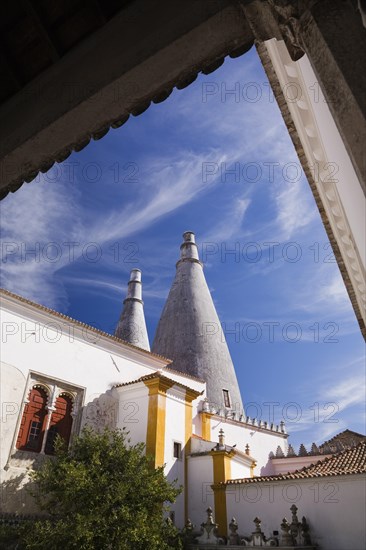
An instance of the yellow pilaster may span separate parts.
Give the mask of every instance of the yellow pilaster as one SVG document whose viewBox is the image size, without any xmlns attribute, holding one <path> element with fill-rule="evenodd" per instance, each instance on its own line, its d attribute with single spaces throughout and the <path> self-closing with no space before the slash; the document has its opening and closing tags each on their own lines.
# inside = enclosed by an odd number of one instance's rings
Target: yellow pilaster
<svg viewBox="0 0 366 550">
<path fill-rule="evenodd" d="M 202 412 L 201 414 L 202 432 L 202 438 L 208 441 L 212 440 L 211 439 L 211 414 L 206 412 Z"/>
<path fill-rule="evenodd" d="M 214 493 L 215 520 L 219 525 L 218 530 L 219 536 L 227 536 L 228 532 L 227 527 L 228 523 L 227 518 L 226 491 L 226 486 L 220 484 L 231 478 L 231 462 L 232 456 L 236 453 L 233 451 L 222 451 L 214 451 L 211 453 L 213 460 L 213 465 L 214 483 L 212 486 Z"/>
<path fill-rule="evenodd" d="M 164 465 L 165 441 L 166 411 L 166 391 L 175 384 L 174 382 L 158 377 L 143 381 L 149 390 L 148 419 L 146 441 L 146 454 L 153 457 L 153 464 L 155 468 Z"/>
</svg>

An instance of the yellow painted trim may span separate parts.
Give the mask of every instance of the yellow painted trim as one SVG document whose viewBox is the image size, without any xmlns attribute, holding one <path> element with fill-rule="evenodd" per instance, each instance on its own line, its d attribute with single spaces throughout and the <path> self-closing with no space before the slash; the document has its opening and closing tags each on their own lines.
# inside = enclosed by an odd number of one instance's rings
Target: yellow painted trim
<svg viewBox="0 0 366 550">
<path fill-rule="evenodd" d="M 175 384 L 173 381 L 162 380 L 159 376 L 155 378 L 144 381 L 149 390 L 148 416 L 146 442 L 146 454 L 153 457 L 153 464 L 155 468 L 159 467 L 164 465 L 165 443 L 166 411 L 166 391 Z"/>
<path fill-rule="evenodd" d="M 201 395 L 202 395 L 203 391 L 201 392 L 195 390 L 187 387 L 186 389 L 186 393 L 185 398 L 187 402 L 191 402 Z"/>
<path fill-rule="evenodd" d="M 211 440 L 211 415 L 210 413 L 202 412 L 201 415 L 202 436 L 203 439 L 209 441 Z"/>
<path fill-rule="evenodd" d="M 219 525 L 218 530 L 218 534 L 221 536 L 227 536 L 228 532 L 227 507 L 226 502 L 226 485 L 220 485 L 220 483 L 225 482 L 229 479 L 231 479 L 231 460 L 235 453 L 234 451 L 212 451 L 211 454 L 213 461 L 213 471 L 214 483 L 212 487 L 214 492 L 215 520 Z"/>
<path fill-rule="evenodd" d="M 185 438 L 184 442 L 185 450 L 186 454 L 189 454 L 191 449 L 191 444 L 192 428 L 193 420 L 192 415 L 193 417 L 192 408 L 192 404 L 186 402 L 185 405 Z"/>
<path fill-rule="evenodd" d="M 218 486 L 212 485 L 214 493 L 215 522 L 218 524 L 218 535 L 222 537 L 227 537 L 228 534 L 226 496 L 226 486 Z"/>
</svg>

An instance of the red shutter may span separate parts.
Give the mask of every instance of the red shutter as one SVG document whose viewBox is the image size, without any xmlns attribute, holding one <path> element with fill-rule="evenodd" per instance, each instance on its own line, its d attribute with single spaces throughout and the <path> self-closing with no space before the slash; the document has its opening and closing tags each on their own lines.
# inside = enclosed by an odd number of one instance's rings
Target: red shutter
<svg viewBox="0 0 366 550">
<path fill-rule="evenodd" d="M 54 442 L 57 435 L 63 438 L 66 443 L 68 444 L 70 437 L 72 425 L 72 417 L 71 415 L 73 402 L 70 396 L 66 395 L 61 395 L 56 399 L 55 408 L 52 414 L 46 442 L 45 451 L 46 454 L 54 454 Z"/>
<path fill-rule="evenodd" d="M 35 387 L 30 390 L 29 397 L 29 401 L 25 406 L 22 418 L 16 445 L 16 448 L 27 451 L 40 452 L 42 445 L 47 415 L 47 394 L 45 390 L 39 387 Z"/>
</svg>

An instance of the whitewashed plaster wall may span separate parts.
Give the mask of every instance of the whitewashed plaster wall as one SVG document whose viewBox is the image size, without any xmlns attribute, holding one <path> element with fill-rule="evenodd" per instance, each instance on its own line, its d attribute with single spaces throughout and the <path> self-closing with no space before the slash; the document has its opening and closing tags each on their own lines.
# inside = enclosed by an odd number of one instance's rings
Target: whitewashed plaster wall
<svg viewBox="0 0 366 550">
<path fill-rule="evenodd" d="M 213 460 L 211 455 L 204 455 L 202 456 L 192 456 L 188 457 L 188 462 L 187 466 L 188 474 L 188 491 L 189 496 L 188 505 L 188 516 L 195 525 L 198 528 L 202 522 L 207 518 L 206 510 L 209 506 L 214 510 L 214 494 L 211 486 L 213 482 Z"/>
<path fill-rule="evenodd" d="M 239 455 L 238 456 L 234 456 L 231 460 L 231 478 L 234 479 L 240 478 L 251 477 L 251 471 L 249 462 Z"/>
<path fill-rule="evenodd" d="M 277 458 L 271 459 L 272 471 L 269 473 L 273 474 L 293 472 L 293 471 L 302 469 L 304 467 L 309 466 L 312 464 L 316 464 L 319 460 L 323 460 L 333 455 L 320 455 L 316 456 L 293 457 L 285 458 Z"/>
<path fill-rule="evenodd" d="M 67 385 L 78 388 L 83 394 L 83 422 L 98 427 L 108 424 L 112 426 L 115 421 L 114 404 L 110 389 L 114 384 L 136 379 L 143 375 L 150 374 L 164 367 L 166 362 L 152 355 L 115 341 L 89 330 L 85 327 L 79 327 L 64 319 L 55 317 L 30 305 L 18 302 L 14 299 L 2 295 L 1 324 L 1 372 L 0 385 L 1 415 L 0 480 L 3 488 L 7 486 L 5 501 L 1 504 L 9 511 L 19 511 L 29 500 L 15 486 L 15 479 L 24 475 L 26 467 L 32 465 L 30 460 L 9 460 L 15 451 L 16 437 L 23 403 L 27 396 L 26 387 L 31 370 L 34 378 L 41 376 L 51 381 L 56 380 L 59 386 Z M 79 423 L 82 419 L 79 417 L 74 421 Z M 146 437 L 146 429 L 145 433 L 142 442 Z"/>
<path fill-rule="evenodd" d="M 269 460 L 270 452 L 275 453 L 278 445 L 286 455 L 287 449 L 287 439 L 277 432 L 273 431 L 262 430 L 257 428 L 215 416 L 211 418 L 211 440 L 217 442 L 219 437 L 219 430 L 223 428 L 225 436 L 225 444 L 231 446 L 236 444 L 238 449 L 244 452 L 248 443 L 250 450 L 250 455 L 256 460 L 257 465 L 254 471 L 254 475 L 264 475 L 271 472 L 271 464 Z"/>
<path fill-rule="evenodd" d="M 121 429 L 125 429 L 128 433 L 127 437 L 129 438 L 132 445 L 139 443 L 146 443 L 146 439 L 148 422 L 148 411 L 149 399 L 148 395 L 149 391 L 147 386 L 142 381 L 136 384 L 114 388 L 113 393 L 114 397 L 118 400 L 118 408 L 117 427 Z"/>
<path fill-rule="evenodd" d="M 238 522 L 240 534 L 245 535 L 251 533 L 254 529 L 253 519 L 257 516 L 262 519 L 262 530 L 266 536 L 272 535 L 274 530 L 281 532 L 280 525 L 284 516 L 291 522 L 291 514 L 290 509 L 293 503 L 298 507 L 297 515 L 301 522 L 302 515 L 306 517 L 311 529 L 312 542 L 318 544 L 321 550 L 362 550 L 366 547 L 365 518 L 366 476 L 361 474 L 274 482 L 264 482 L 229 486 L 227 490 L 227 505 L 228 523 L 234 515 Z"/>
<path fill-rule="evenodd" d="M 165 448 L 164 450 L 165 472 L 170 483 L 177 479 L 177 485 L 184 485 L 185 479 L 184 459 L 186 450 L 185 449 L 185 390 L 172 388 L 167 391 L 166 406 Z M 175 512 L 175 516 L 176 524 L 183 528 L 185 522 L 184 517 L 184 491 L 178 497 L 172 508 Z M 175 458 L 173 454 L 174 442 L 180 443 L 182 450 L 181 458 Z"/>
</svg>

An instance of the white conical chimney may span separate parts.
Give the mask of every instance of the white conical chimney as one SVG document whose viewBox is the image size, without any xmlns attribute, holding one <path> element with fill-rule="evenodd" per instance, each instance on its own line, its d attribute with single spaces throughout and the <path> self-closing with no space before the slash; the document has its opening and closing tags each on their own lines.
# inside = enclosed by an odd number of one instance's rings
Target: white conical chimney
<svg viewBox="0 0 366 550">
<path fill-rule="evenodd" d="M 176 275 L 160 319 L 152 348 L 153 352 L 160 354 L 173 360 L 172 367 L 179 371 L 193 375 L 207 381 L 207 397 L 211 405 L 220 408 L 242 411 L 243 405 L 233 364 L 215 307 L 204 276 L 202 263 L 200 262 L 194 234 L 190 231 L 183 234 L 184 241 L 181 247 L 181 257 L 177 264 Z"/>
<path fill-rule="evenodd" d="M 141 271 L 138 269 L 132 269 L 130 276 L 130 280 L 128 284 L 127 296 L 123 303 L 124 305 L 118 324 L 115 331 L 115 336 L 132 344 L 143 349 L 150 351 L 150 346 L 147 331 L 143 307 L 142 294 Z"/>
</svg>

